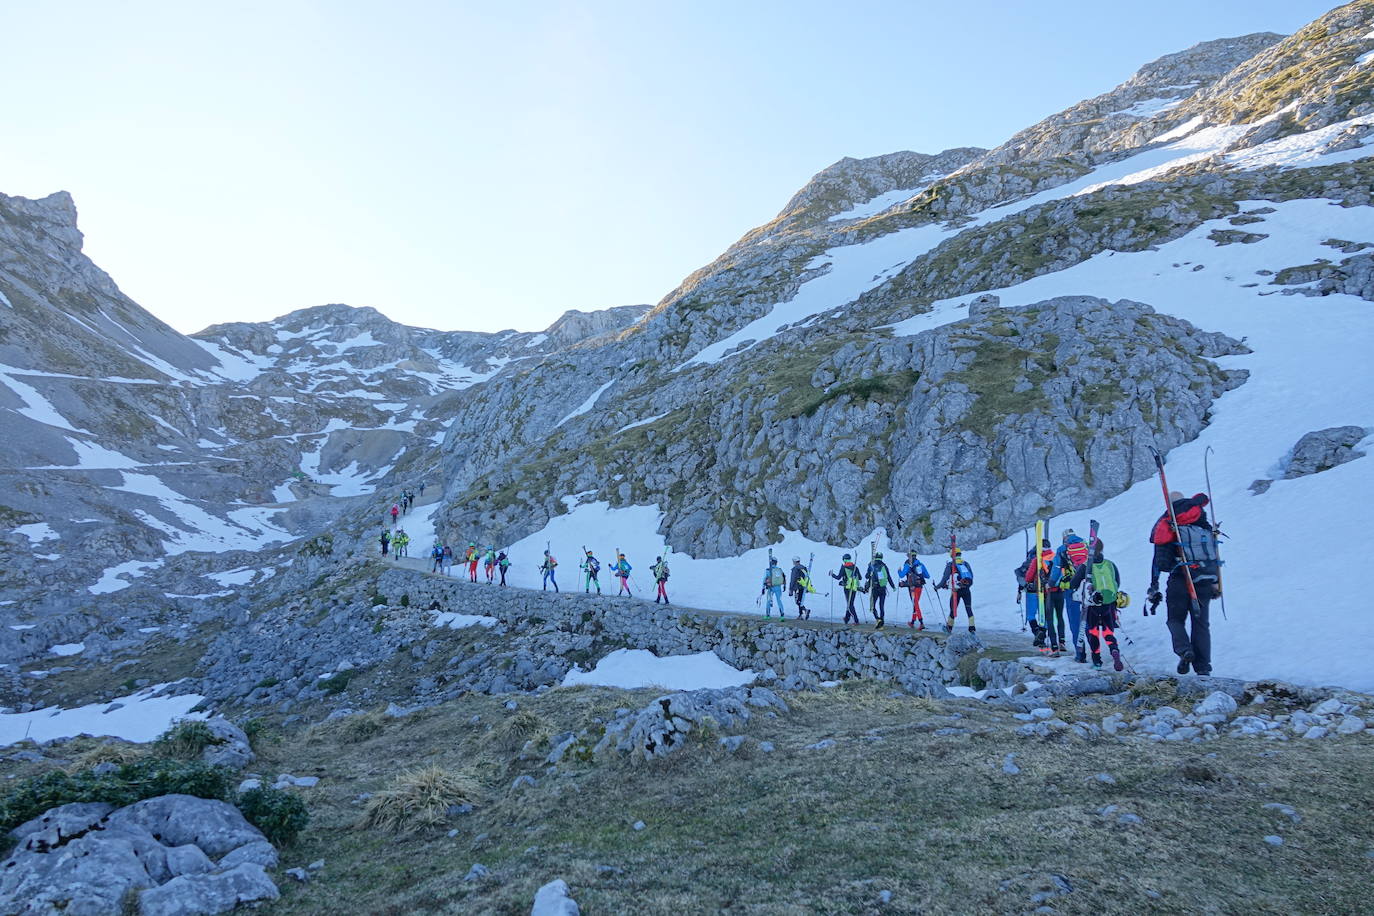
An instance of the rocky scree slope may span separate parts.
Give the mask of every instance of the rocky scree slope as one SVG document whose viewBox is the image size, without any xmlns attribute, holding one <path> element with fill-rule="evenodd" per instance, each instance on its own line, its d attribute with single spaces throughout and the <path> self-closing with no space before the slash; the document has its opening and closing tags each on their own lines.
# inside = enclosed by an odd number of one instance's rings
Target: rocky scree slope
<svg viewBox="0 0 1374 916">
<path fill-rule="evenodd" d="M 1057 297 L 1022 313 L 963 307 L 976 294 L 1073 267 L 1103 253 L 1144 251 L 1177 240 L 1210 219 L 1231 221 L 1212 238 L 1217 248 L 1258 238 L 1244 228 L 1263 218 L 1264 203 L 1323 198 L 1347 207 L 1369 205 L 1370 163 L 1356 155 L 1370 132 L 1360 58 L 1374 47 L 1374 4 L 1359 1 L 1288 38 L 1264 34 L 1205 43 L 1148 65 L 1119 88 L 1031 127 L 997 150 L 845 160 L 824 171 L 779 214 L 687 280 L 621 337 L 492 380 L 455 420 L 444 446 L 447 508 L 440 522 L 498 544 L 527 535 L 568 509 L 564 498 L 659 506 L 667 541 L 692 556 L 723 556 L 776 541 L 779 526 L 825 543 L 853 543 L 879 526 L 928 552 L 953 529 L 966 544 L 1004 537 L 1037 517 L 1096 505 L 1153 472 L 1145 445 L 1167 451 L 1202 430 L 1214 398 L 1243 379 L 1209 362 L 1245 349 L 1208 333 L 1148 316 L 1149 306 Z M 1225 108 L 1216 99 L 1253 96 L 1262 84 L 1310 59 L 1340 62 L 1341 77 L 1265 90 L 1269 105 Z M 1366 289 L 1364 254 L 1340 265 L 1310 265 L 1336 289 Z M 1291 287 L 1298 265 L 1276 262 L 1260 283 Z M 1273 128 L 1293 104 L 1321 114 Z"/>
</svg>

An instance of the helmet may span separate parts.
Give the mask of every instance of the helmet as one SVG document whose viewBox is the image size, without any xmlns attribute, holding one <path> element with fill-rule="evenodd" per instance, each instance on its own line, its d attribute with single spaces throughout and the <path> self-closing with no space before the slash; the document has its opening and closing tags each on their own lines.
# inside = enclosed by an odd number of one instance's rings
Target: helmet
<svg viewBox="0 0 1374 916">
<path fill-rule="evenodd" d="M 907 550 L 907 555 L 910 557 L 916 557 L 918 552 L 914 549 Z"/>
<path fill-rule="evenodd" d="M 851 554 L 847 553 L 845 553 L 842 558 L 842 560 L 846 561 L 850 561 L 851 559 Z"/>
<path fill-rule="evenodd" d="M 593 551 L 591 550 L 586 550 L 586 556 L 590 556 L 589 557 L 593 555 Z"/>
<path fill-rule="evenodd" d="M 793 564 L 794 563 L 799 563 L 801 562 L 800 557 L 796 556 L 795 555 L 792 559 Z"/>
<path fill-rule="evenodd" d="M 1123 609 L 1129 606 L 1130 599 L 1128 594 L 1124 591 L 1118 591 L 1116 598 L 1115 604 L 1118 609 Z"/>
<path fill-rule="evenodd" d="M 661 556 L 657 556 L 656 558 L 656 562 L 660 562 L 662 561 L 662 557 Z"/>
<path fill-rule="evenodd" d="M 875 559 L 881 559 L 883 558 L 883 554 L 881 551 L 877 551 L 874 555 Z"/>
<path fill-rule="evenodd" d="M 962 550 L 956 548 L 952 549 L 952 556 L 956 558 L 962 557 Z"/>
<path fill-rule="evenodd" d="M 1067 540 L 1071 536 L 1075 535 L 1074 529 L 1070 528 L 1065 528 L 1062 533 L 1062 540 Z"/>
</svg>

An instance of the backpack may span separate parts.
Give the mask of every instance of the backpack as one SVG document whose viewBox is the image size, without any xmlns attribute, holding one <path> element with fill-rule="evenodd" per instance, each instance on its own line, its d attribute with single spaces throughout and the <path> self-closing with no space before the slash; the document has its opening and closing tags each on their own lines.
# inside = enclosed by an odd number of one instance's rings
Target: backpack
<svg viewBox="0 0 1374 916">
<path fill-rule="evenodd" d="M 1178 531 L 1178 541 L 1188 566 L 1193 572 L 1192 577 L 1195 582 L 1201 580 L 1213 580 L 1217 579 L 1216 570 L 1219 564 L 1214 535 L 1209 529 L 1193 525 L 1181 525 Z"/>
<path fill-rule="evenodd" d="M 596 558 L 592 557 L 587 557 L 586 565 L 590 573 L 594 575 L 599 572 L 600 564 Z"/>
<path fill-rule="evenodd" d="M 843 584 L 844 588 L 852 591 L 858 589 L 860 578 L 856 567 L 852 565 L 842 566 L 841 573 L 844 579 Z"/>
<path fill-rule="evenodd" d="M 875 583 L 878 587 L 886 587 L 889 583 L 889 576 L 885 564 L 879 564 L 875 570 L 873 578 Z"/>
<path fill-rule="evenodd" d="M 768 581 L 770 586 L 782 586 L 786 583 L 786 578 L 785 574 L 780 567 L 774 566 L 769 568 Z"/>
<path fill-rule="evenodd" d="M 1090 570 L 1093 594 L 1096 600 L 1092 603 L 1103 606 L 1110 606 L 1115 604 L 1119 587 L 1114 566 L 1110 562 L 1105 561 L 1093 564 Z"/>
<path fill-rule="evenodd" d="M 669 569 L 667 563 L 661 563 L 657 565 L 656 578 L 660 581 L 666 581 L 669 577 Z"/>
</svg>

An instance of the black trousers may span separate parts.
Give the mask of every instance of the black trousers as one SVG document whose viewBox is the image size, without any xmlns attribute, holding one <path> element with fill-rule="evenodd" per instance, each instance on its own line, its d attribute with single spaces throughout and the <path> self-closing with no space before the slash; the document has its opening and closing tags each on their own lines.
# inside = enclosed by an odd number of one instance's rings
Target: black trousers
<svg viewBox="0 0 1374 916">
<path fill-rule="evenodd" d="M 844 622 L 848 623 L 852 620 L 855 624 L 859 623 L 859 617 L 855 607 L 855 600 L 858 592 L 846 589 L 844 591 L 846 603 L 846 609 Z"/>
<path fill-rule="evenodd" d="M 1193 670 L 1200 675 L 1210 674 L 1212 669 L 1209 615 L 1209 604 L 1215 588 L 1210 580 L 1196 584 L 1199 612 L 1192 612 L 1184 571 L 1180 567 L 1171 573 L 1166 586 L 1167 624 L 1171 636 L 1173 652 L 1180 657 L 1191 651 Z"/>
</svg>

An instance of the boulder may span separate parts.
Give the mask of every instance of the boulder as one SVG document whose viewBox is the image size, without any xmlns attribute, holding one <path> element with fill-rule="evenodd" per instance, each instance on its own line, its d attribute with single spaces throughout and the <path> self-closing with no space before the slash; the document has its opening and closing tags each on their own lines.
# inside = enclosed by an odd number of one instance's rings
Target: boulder
<svg viewBox="0 0 1374 916">
<path fill-rule="evenodd" d="M 139 916 L 208 916 L 232 910 L 241 903 L 278 899 L 280 895 L 278 889 L 259 864 L 244 862 L 220 873 L 179 876 L 160 886 L 146 890 L 139 897 Z"/>
<path fill-rule="evenodd" d="M 179 846 L 193 842 L 211 857 L 220 857 L 244 845 L 266 840 L 262 833 L 246 821 L 237 808 L 225 802 L 184 795 L 166 795 L 134 803 L 111 814 L 107 822 L 110 827 L 136 827 L 144 829 L 164 845 Z"/>
<path fill-rule="evenodd" d="M 580 910 L 577 904 L 571 897 L 569 887 L 563 879 L 557 879 L 540 887 L 535 896 L 530 916 L 579 916 Z"/>
<path fill-rule="evenodd" d="M 1285 468 L 1284 479 L 1290 479 L 1324 471 L 1366 454 L 1353 448 L 1368 434 L 1364 427 L 1351 425 L 1323 429 L 1307 433 L 1295 445 Z"/>
</svg>

